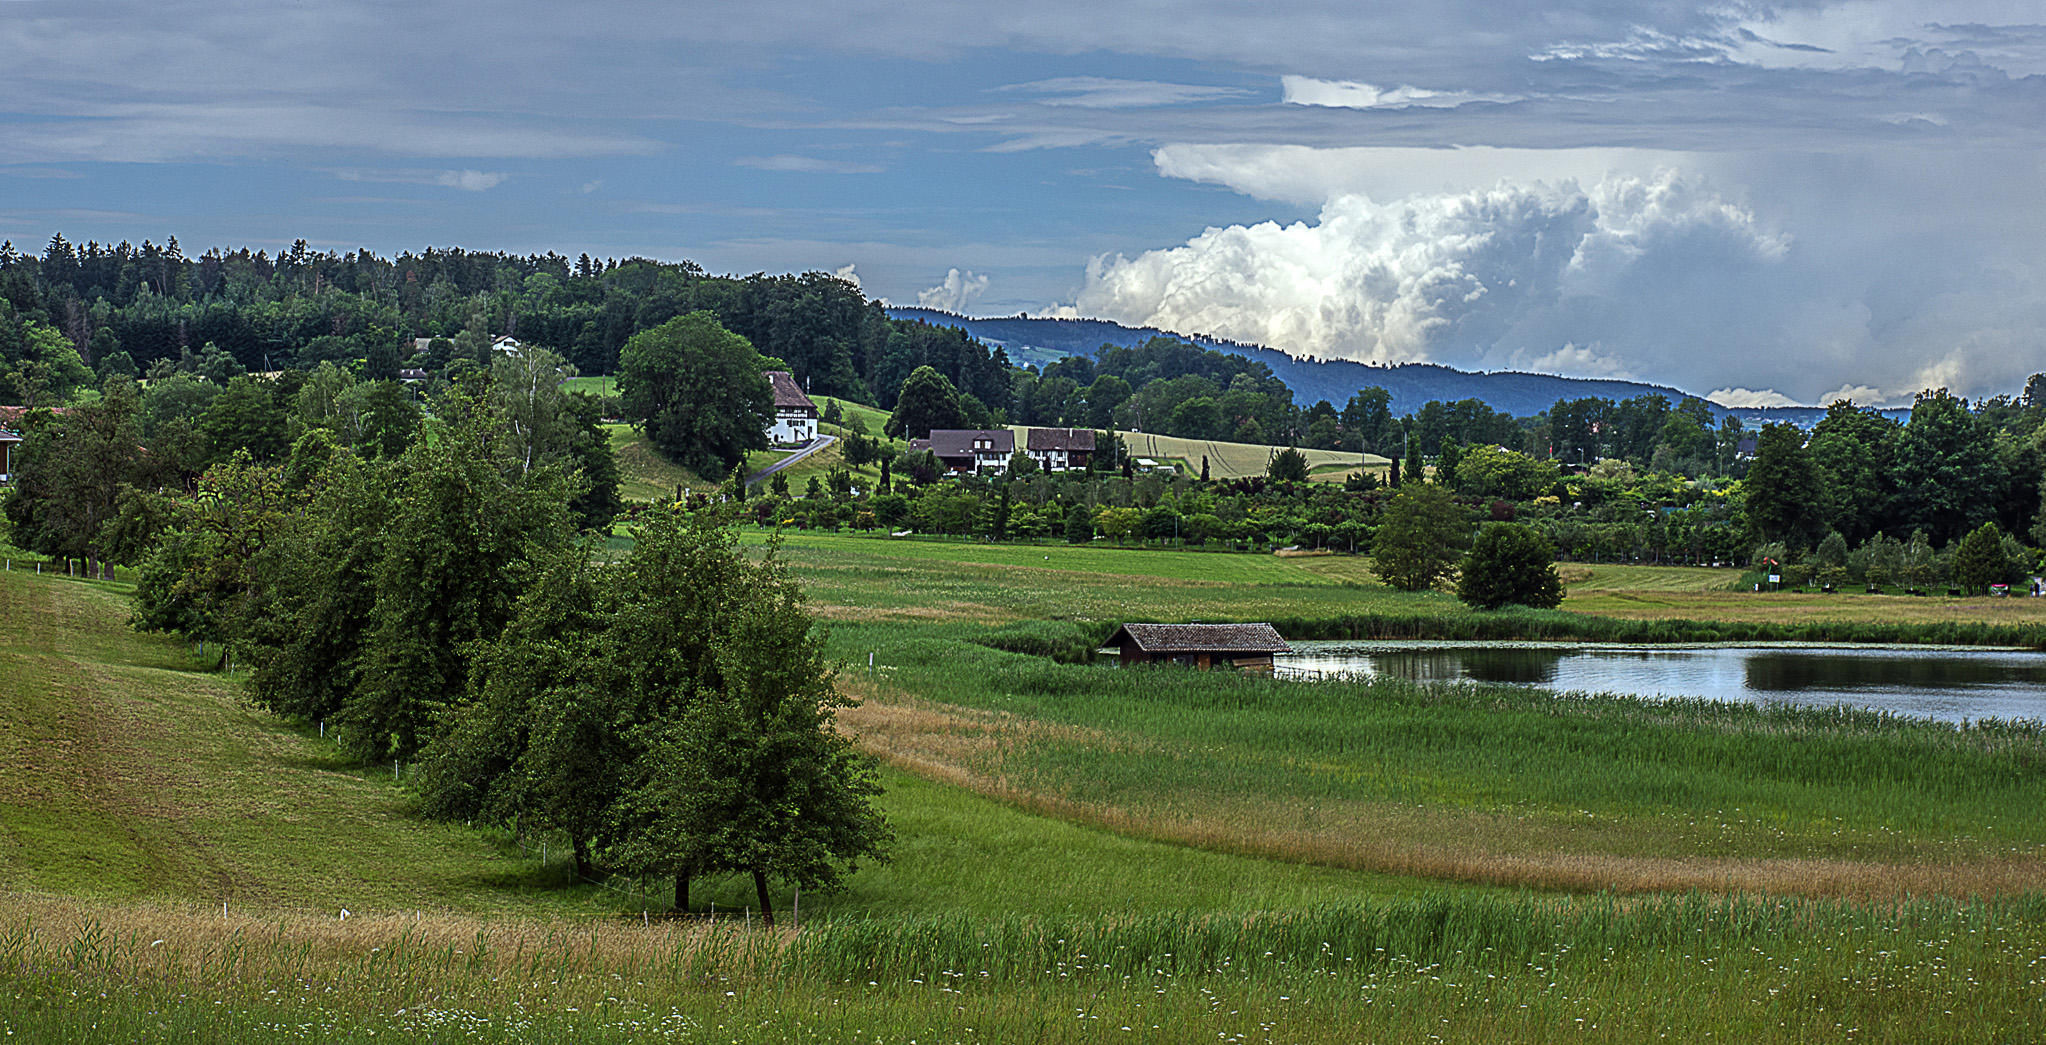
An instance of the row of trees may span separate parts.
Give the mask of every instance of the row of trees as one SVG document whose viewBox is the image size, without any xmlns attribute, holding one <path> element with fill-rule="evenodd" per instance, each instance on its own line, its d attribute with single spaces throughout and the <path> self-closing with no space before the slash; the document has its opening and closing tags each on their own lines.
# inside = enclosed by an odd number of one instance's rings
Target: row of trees
<svg viewBox="0 0 2046 1045">
<path fill-rule="evenodd" d="M 1809 434 L 1786 425 L 1767 425 L 1759 435 L 1747 482 L 1749 514 L 1761 538 L 1808 550 L 1834 531 L 1854 545 L 1878 533 L 1902 540 L 1923 528 L 1935 542 L 1950 542 L 1990 521 L 2005 531 L 2030 534 L 2035 543 L 2046 543 L 2046 517 L 2040 516 L 2046 469 L 2046 401 L 2011 410 L 2012 403 L 1993 401 L 1973 410 L 1964 400 L 1939 390 L 1918 395 L 1909 419 L 1900 424 L 1876 412 L 1836 402 Z"/>
<path fill-rule="evenodd" d="M 769 880 L 822 889 L 884 849 L 889 828 L 872 806 L 875 767 L 829 726 L 842 702 L 801 593 L 772 554 L 751 562 L 719 514 L 660 511 L 641 517 L 635 548 L 619 563 L 598 566 L 574 501 L 588 482 L 571 459 L 534 453 L 533 386 L 494 381 L 446 389 L 396 449 L 336 443 L 327 427 L 308 427 L 283 458 L 264 460 L 243 446 L 206 468 L 188 488 L 116 489 L 80 480 L 97 469 L 130 476 L 146 462 L 132 389 L 30 426 L 34 454 L 7 505 L 17 539 L 73 529 L 123 541 L 124 557 L 140 563 L 135 626 L 205 641 L 249 675 L 252 702 L 290 720 L 324 723 L 346 756 L 364 763 L 408 761 L 428 815 L 566 833 L 582 874 L 672 875 L 682 907 L 691 875 L 749 873 L 770 921 Z M 94 486 L 98 522 L 45 491 Z"/>
</svg>

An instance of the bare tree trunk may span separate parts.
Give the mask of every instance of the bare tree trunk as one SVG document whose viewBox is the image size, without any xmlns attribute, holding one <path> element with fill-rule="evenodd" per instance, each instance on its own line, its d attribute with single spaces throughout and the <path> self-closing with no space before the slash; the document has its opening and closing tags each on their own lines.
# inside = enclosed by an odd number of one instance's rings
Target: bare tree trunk
<svg viewBox="0 0 2046 1045">
<path fill-rule="evenodd" d="M 676 874 L 674 880 L 675 895 L 674 900 L 674 907 L 677 912 L 686 914 L 689 910 L 689 889 L 690 875 L 686 869 Z"/>
<path fill-rule="evenodd" d="M 773 927 L 774 921 L 767 880 L 763 870 L 756 867 L 752 872 L 760 905 L 763 925 L 769 928 Z"/>
</svg>

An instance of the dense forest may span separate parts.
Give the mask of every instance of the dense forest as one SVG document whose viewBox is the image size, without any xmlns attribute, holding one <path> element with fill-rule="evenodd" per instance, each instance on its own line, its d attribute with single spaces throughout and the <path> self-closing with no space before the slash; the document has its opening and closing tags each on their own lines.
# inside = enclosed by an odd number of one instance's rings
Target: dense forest
<svg viewBox="0 0 2046 1045">
<path fill-rule="evenodd" d="M 584 374 L 614 373 L 620 349 L 632 335 L 693 311 L 708 310 L 762 353 L 784 362 L 811 393 L 890 405 L 893 390 L 918 366 L 932 365 L 965 392 L 1005 410 L 1011 369 L 1006 358 L 953 328 L 894 320 L 850 283 L 826 274 L 712 276 L 695 264 L 428 249 L 387 260 L 370 252 L 317 252 L 300 240 L 288 253 L 212 249 L 195 259 L 185 256 L 174 237 L 165 244 L 72 245 L 59 234 L 38 257 L 0 244 L 0 359 L 10 371 L 35 354 L 31 324 L 62 333 L 89 371 L 124 370 L 140 374 L 216 348 L 243 370 L 309 369 L 324 361 L 357 364 L 373 372 L 411 366 L 414 338 L 446 338 L 454 345 L 506 335 L 553 350 Z M 14 382 L 0 382 L 0 396 L 22 401 Z M 56 374 L 56 393 L 64 392 L 67 374 Z M 72 372 L 73 385 L 90 379 Z"/>
</svg>

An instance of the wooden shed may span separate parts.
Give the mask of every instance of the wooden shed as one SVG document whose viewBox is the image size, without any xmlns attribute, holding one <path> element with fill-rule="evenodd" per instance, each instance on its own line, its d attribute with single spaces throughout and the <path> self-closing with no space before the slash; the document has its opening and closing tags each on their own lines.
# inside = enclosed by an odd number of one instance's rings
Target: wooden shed
<svg viewBox="0 0 2046 1045">
<path fill-rule="evenodd" d="M 1108 645 L 1119 649 L 1118 664 L 1173 663 L 1204 669 L 1225 665 L 1252 670 L 1271 671 L 1275 654 L 1293 651 L 1269 623 L 1241 624 L 1149 624 L 1129 623 L 1118 628 L 1108 641 Z"/>
</svg>

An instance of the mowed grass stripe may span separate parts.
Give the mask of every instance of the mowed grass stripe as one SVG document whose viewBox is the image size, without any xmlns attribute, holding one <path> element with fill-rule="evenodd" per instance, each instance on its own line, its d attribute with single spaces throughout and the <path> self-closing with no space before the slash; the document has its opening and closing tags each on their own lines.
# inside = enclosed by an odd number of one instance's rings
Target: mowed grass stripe
<svg viewBox="0 0 2046 1045">
<path fill-rule="evenodd" d="M 213 672 L 173 641 L 128 631 L 126 599 L 121 594 L 67 580 L 0 574 L 0 707 L 4 707 L 5 740 L 0 742 L 0 807 L 6 810 L 6 850 L 0 876 L 8 888 L 107 896 L 176 896 L 291 907 L 511 906 L 537 870 L 462 829 L 418 822 L 405 814 L 406 798 L 388 779 L 391 768 L 360 770 L 334 761 L 327 746 L 239 703 L 239 684 Z"/>
</svg>

